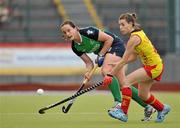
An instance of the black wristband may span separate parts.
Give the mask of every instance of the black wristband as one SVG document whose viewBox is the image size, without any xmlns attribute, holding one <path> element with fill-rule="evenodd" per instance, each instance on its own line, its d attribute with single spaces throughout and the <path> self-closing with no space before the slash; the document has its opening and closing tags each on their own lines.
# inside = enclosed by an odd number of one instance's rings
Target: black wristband
<svg viewBox="0 0 180 128">
<path fill-rule="evenodd" d="M 113 75 L 111 74 L 107 74 L 107 76 L 113 77 Z"/>
</svg>

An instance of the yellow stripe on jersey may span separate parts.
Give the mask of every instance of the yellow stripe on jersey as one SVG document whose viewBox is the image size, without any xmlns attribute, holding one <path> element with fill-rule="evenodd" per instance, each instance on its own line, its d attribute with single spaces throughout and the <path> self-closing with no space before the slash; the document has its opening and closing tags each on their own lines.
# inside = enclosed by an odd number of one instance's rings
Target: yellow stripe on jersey
<svg viewBox="0 0 180 128">
<path fill-rule="evenodd" d="M 139 30 L 141 31 L 135 31 L 131 33 L 131 36 L 136 35 L 141 39 L 141 43 L 135 47 L 135 50 L 138 55 L 140 58 L 141 62 L 145 65 L 151 66 L 156 65 L 160 63 L 162 63 L 162 61 L 159 55 L 154 47 L 151 42 L 146 35 L 143 30 Z"/>
</svg>

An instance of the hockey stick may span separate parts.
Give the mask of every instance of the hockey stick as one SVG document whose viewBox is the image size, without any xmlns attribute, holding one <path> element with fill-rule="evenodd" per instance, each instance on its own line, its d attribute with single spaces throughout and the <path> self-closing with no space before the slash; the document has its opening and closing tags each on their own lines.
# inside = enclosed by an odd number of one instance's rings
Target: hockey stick
<svg viewBox="0 0 180 128">
<path fill-rule="evenodd" d="M 68 103 L 67 107 L 63 106 L 62 109 L 63 112 L 66 113 L 67 113 L 73 104 L 75 100 L 74 98 L 73 100 L 72 100 Z M 87 77 L 83 82 L 79 89 L 78 90 L 75 94 L 81 91 L 88 81 Z M 91 71 L 89 75 L 91 77 L 93 73 L 94 73 L 98 66 L 97 63 L 95 66 Z"/>
<path fill-rule="evenodd" d="M 94 89 L 99 86 L 101 86 L 103 82 L 102 81 L 97 83 L 96 83 L 90 87 L 86 88 L 87 89 L 82 90 L 75 94 L 70 97 L 67 98 L 61 101 L 55 103 L 47 106 L 40 109 L 39 112 L 40 114 L 44 114 L 46 110 L 48 110 L 62 104 L 63 103 L 64 103 L 70 100 L 74 99 L 79 96 Z"/>
</svg>

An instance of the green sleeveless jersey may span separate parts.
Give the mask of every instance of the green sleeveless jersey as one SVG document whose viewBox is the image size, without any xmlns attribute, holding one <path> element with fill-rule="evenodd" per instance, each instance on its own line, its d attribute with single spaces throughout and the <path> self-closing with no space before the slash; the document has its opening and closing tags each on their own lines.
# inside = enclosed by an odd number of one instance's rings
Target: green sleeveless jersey
<svg viewBox="0 0 180 128">
<path fill-rule="evenodd" d="M 103 45 L 102 42 L 97 41 L 86 37 L 82 35 L 81 36 L 82 42 L 80 43 L 76 43 L 75 41 L 74 47 L 79 51 L 87 53 L 93 53 L 97 54 Z"/>
<path fill-rule="evenodd" d="M 104 42 L 102 42 L 98 41 L 99 31 L 100 30 L 95 27 L 89 26 L 91 27 L 82 28 L 79 30 L 81 41 L 80 43 L 73 41 L 72 42 L 72 46 L 71 46 L 73 51 L 76 55 L 80 56 L 84 53 L 91 53 L 98 54 L 102 48 L 104 44 Z M 104 31 L 106 32 L 104 33 L 106 33 L 112 37 L 114 38 L 112 46 L 115 45 L 119 45 L 118 47 L 123 47 L 125 46 L 121 46 L 123 43 L 121 39 L 117 36 L 116 35 L 109 32 Z"/>
</svg>

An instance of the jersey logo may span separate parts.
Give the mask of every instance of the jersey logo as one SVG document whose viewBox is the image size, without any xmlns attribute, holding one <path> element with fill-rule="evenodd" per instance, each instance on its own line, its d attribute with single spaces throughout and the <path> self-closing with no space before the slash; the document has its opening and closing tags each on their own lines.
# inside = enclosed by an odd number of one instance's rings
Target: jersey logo
<svg viewBox="0 0 180 128">
<path fill-rule="evenodd" d="M 88 35 L 93 34 L 93 31 L 92 30 L 88 30 L 87 33 Z"/>
</svg>

